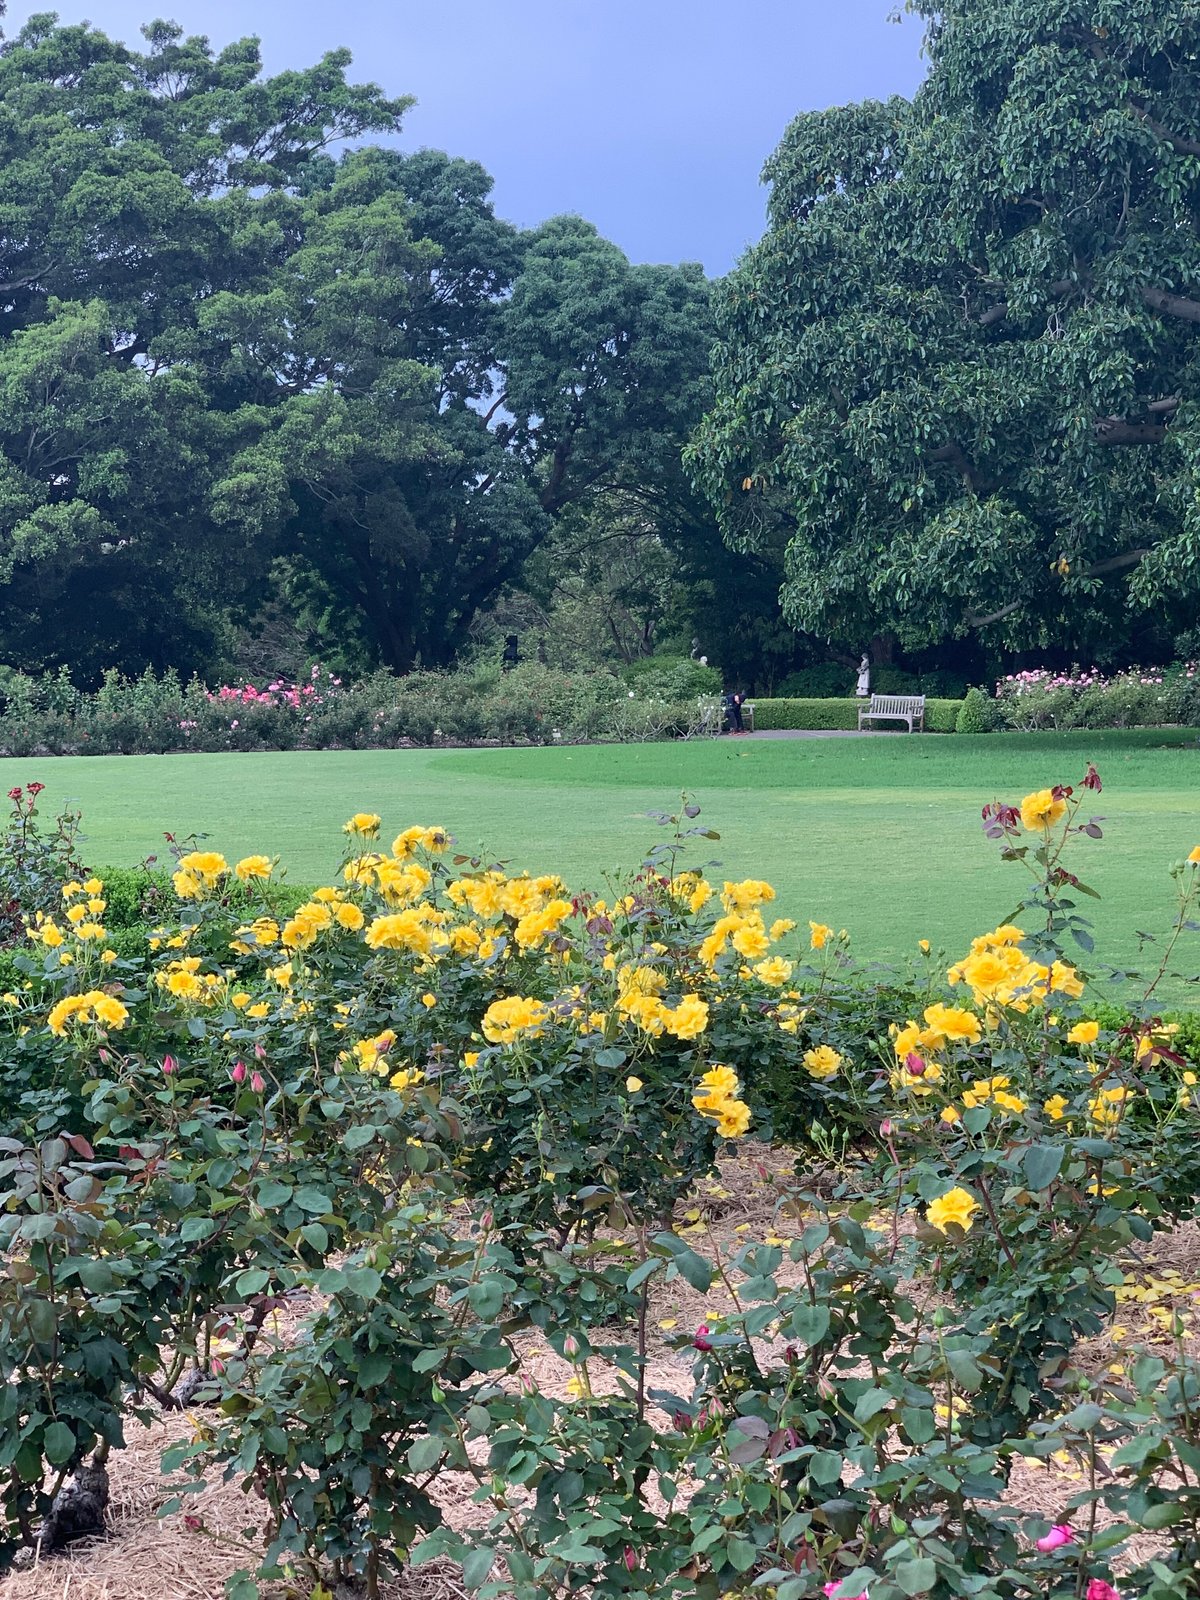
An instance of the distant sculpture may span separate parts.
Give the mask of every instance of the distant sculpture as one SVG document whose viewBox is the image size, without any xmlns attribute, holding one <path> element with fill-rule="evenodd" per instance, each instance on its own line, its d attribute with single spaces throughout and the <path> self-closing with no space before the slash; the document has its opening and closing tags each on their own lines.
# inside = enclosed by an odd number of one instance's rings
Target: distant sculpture
<svg viewBox="0 0 1200 1600">
<path fill-rule="evenodd" d="M 864 651 L 859 664 L 856 693 L 857 697 L 868 697 L 870 693 L 870 662 L 869 655 Z"/>
</svg>

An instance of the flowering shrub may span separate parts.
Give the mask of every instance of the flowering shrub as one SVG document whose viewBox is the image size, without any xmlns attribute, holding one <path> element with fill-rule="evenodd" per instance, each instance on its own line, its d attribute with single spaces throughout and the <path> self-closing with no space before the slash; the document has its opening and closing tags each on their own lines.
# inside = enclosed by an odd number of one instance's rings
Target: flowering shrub
<svg viewBox="0 0 1200 1600">
<path fill-rule="evenodd" d="M 505 675 L 497 671 L 416 672 L 399 679 L 383 671 L 353 685 L 316 666 L 303 684 L 283 680 L 208 688 L 197 679 L 184 684 L 173 671 L 129 680 L 111 671 L 94 694 L 77 690 L 62 675 L 38 680 L 11 673 L 4 682 L 4 707 L 0 717 L 0 754 L 92 754 L 230 750 L 362 748 L 459 743 L 541 744 L 659 739 L 681 735 L 699 721 L 696 696 L 664 696 L 652 680 L 633 688 L 606 672 L 566 673 L 528 663 Z"/>
<path fill-rule="evenodd" d="M 714 835 L 685 800 L 640 868 L 602 897 L 458 855 L 441 827 L 410 826 L 388 841 L 378 814 L 352 815 L 338 877 L 296 903 L 266 851 L 237 860 L 180 843 L 163 913 L 138 958 L 113 947 L 106 882 L 79 872 L 30 896 L 20 983 L 6 999 L 5 1039 L 18 1076 L 60 1086 L 59 1100 L 15 1103 L 0 1151 L 0 1491 L 3 1561 L 49 1534 L 70 1474 L 120 1448 L 129 1416 L 188 1405 L 196 1426 L 167 1462 L 192 1471 L 180 1502 L 214 1475 L 238 1482 L 266 1508 L 265 1537 L 229 1585 L 237 1600 L 278 1578 L 299 1593 L 360 1581 L 369 1595 L 409 1559 L 456 1558 L 467 1590 L 488 1595 L 702 1596 L 773 1591 L 775 1598 L 1196 1600 L 1200 1380 L 1187 1310 L 1172 1310 L 1168 1343 L 1100 1375 L 1083 1368 L 1077 1346 L 1110 1326 L 1138 1246 L 1197 1209 L 1200 1085 L 1154 1003 L 1162 976 L 1198 923 L 1200 844 L 1174 866 L 1176 917 L 1141 1012 L 1112 1024 L 1092 1002 L 1086 966 L 1093 944 L 1073 855 L 1102 836 L 1083 804 L 1101 783 L 1092 767 L 1076 789 L 1060 784 L 984 809 L 985 834 L 1029 883 L 1014 918 L 978 937 L 920 999 L 880 987 L 854 1011 L 848 933 L 779 916 L 769 882 L 708 880 L 701 856 Z M 831 1185 L 810 1193 L 806 1159 L 785 1202 L 796 1236 L 702 1246 L 677 1213 L 723 1147 L 765 1129 L 760 1086 L 784 1074 L 793 1081 L 792 1113 L 847 1132 Z M 711 1297 L 703 1321 L 667 1341 L 692 1362 L 692 1384 L 660 1388 L 649 1374 L 651 1298 L 682 1286 Z M 1082 1464 L 1080 1483 L 1029 1515 L 1005 1498 L 1014 1466 L 1064 1455 Z M 450 1472 L 472 1482 L 475 1515 L 442 1525 L 436 1486 Z M 540 1383 L 525 1364 L 535 1334 L 572 1372 L 564 1394 Z"/>
<path fill-rule="evenodd" d="M 1169 724 L 1196 725 L 1200 720 L 1200 664 L 1190 662 L 1168 668 L 1132 669 L 1107 677 L 1095 670 L 1054 673 L 1044 669 L 1020 672 L 1001 679 L 996 686 L 998 709 L 1004 725 L 1014 729 L 1131 727 Z"/>
</svg>

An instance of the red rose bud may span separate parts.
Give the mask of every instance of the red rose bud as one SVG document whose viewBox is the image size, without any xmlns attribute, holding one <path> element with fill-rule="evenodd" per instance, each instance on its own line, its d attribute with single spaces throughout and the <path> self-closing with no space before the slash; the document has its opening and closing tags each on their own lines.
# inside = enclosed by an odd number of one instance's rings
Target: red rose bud
<svg viewBox="0 0 1200 1600">
<path fill-rule="evenodd" d="M 632 1547 L 626 1546 L 624 1552 L 623 1560 L 627 1571 L 632 1572 L 636 1569 L 638 1562 L 636 1554 Z"/>
<path fill-rule="evenodd" d="M 164 1057 L 161 1065 L 161 1069 L 164 1075 L 169 1077 L 177 1071 L 177 1064 L 174 1058 L 169 1054 Z"/>
<path fill-rule="evenodd" d="M 710 1330 L 706 1324 L 702 1324 L 697 1329 L 692 1342 L 694 1348 L 699 1351 L 705 1352 L 713 1350 L 713 1346 L 708 1336 Z"/>
<path fill-rule="evenodd" d="M 231 1070 L 230 1075 L 233 1082 L 239 1085 L 245 1081 L 247 1074 L 247 1070 L 244 1063 L 239 1060 L 235 1064 Z"/>
<path fill-rule="evenodd" d="M 220 1357 L 213 1357 L 211 1361 L 211 1368 L 213 1373 L 217 1375 L 223 1374 L 225 1370 L 225 1365 L 223 1361 Z"/>
<path fill-rule="evenodd" d="M 252 1075 L 250 1081 L 253 1092 L 260 1095 L 264 1092 L 266 1085 L 265 1080 L 260 1072 L 255 1071 Z"/>
<path fill-rule="evenodd" d="M 267 1053 L 265 1048 L 260 1042 L 256 1042 L 254 1046 L 254 1053 L 257 1060 L 265 1060 Z"/>
<path fill-rule="evenodd" d="M 204 1522 L 203 1517 L 192 1513 L 186 1513 L 183 1518 L 184 1525 L 187 1530 L 191 1532 L 198 1532 L 204 1530 Z"/>
<path fill-rule="evenodd" d="M 795 1366 L 799 1360 L 799 1355 L 795 1346 L 789 1345 L 785 1347 L 784 1354 L 785 1363 L 790 1366 Z"/>
</svg>

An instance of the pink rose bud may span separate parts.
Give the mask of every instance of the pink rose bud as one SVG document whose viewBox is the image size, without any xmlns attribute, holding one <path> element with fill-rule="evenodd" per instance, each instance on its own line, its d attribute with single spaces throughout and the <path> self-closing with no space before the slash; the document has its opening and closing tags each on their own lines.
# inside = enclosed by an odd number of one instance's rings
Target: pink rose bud
<svg viewBox="0 0 1200 1600">
<path fill-rule="evenodd" d="M 574 1361 L 580 1356 L 580 1346 L 577 1339 L 572 1335 L 568 1335 L 564 1341 L 563 1348 L 564 1354 L 568 1360 Z"/>
<path fill-rule="evenodd" d="M 1121 1600 L 1118 1591 L 1106 1581 L 1099 1579 L 1090 1579 L 1086 1593 L 1086 1600 Z"/>
<path fill-rule="evenodd" d="M 164 1075 L 169 1077 L 177 1071 L 177 1064 L 174 1058 L 168 1054 L 164 1058 L 161 1064 L 161 1069 Z"/>
<path fill-rule="evenodd" d="M 266 1085 L 265 1080 L 260 1072 L 255 1071 L 252 1075 L 250 1081 L 253 1092 L 260 1095 L 264 1092 Z"/>
<path fill-rule="evenodd" d="M 890 1119 L 884 1119 L 880 1126 L 881 1135 L 885 1138 L 889 1138 L 894 1133 L 894 1125 Z"/>
<path fill-rule="evenodd" d="M 239 1085 L 245 1081 L 247 1074 L 247 1070 L 245 1064 L 240 1060 L 236 1062 L 231 1070 L 230 1075 L 233 1082 Z"/>
<path fill-rule="evenodd" d="M 533 1395 L 536 1391 L 536 1387 L 534 1381 L 530 1375 L 525 1372 L 521 1372 L 519 1379 L 519 1385 L 523 1393 L 529 1395 Z"/>
<path fill-rule="evenodd" d="M 225 1370 L 225 1365 L 223 1361 L 220 1357 L 213 1357 L 211 1361 L 211 1368 L 213 1373 L 219 1375 L 223 1374 Z"/>
<path fill-rule="evenodd" d="M 926 1062 L 920 1055 L 911 1051 L 906 1057 L 905 1062 L 906 1068 L 910 1075 L 917 1077 L 923 1076 L 926 1071 Z"/>
<path fill-rule="evenodd" d="M 624 1550 L 623 1559 L 627 1571 L 632 1572 L 636 1569 L 638 1562 L 636 1554 L 631 1546 L 626 1546 Z"/>
<path fill-rule="evenodd" d="M 190 1513 L 186 1513 L 183 1518 L 184 1525 L 187 1530 L 191 1532 L 198 1532 L 204 1530 L 204 1522 L 203 1517 Z"/>
<path fill-rule="evenodd" d="M 107 1065 L 111 1059 L 109 1053 L 106 1049 L 102 1048 L 98 1052 L 98 1056 L 101 1063 Z"/>
<path fill-rule="evenodd" d="M 493 1224 L 494 1218 L 493 1211 L 489 1208 L 480 1216 L 480 1227 L 484 1230 L 490 1230 Z"/>
<path fill-rule="evenodd" d="M 1073 1531 L 1069 1525 L 1063 1524 L 1054 1524 L 1048 1533 L 1036 1541 L 1036 1548 L 1043 1553 L 1048 1553 L 1074 1541 Z"/>
<path fill-rule="evenodd" d="M 256 1042 L 254 1046 L 254 1051 L 255 1057 L 259 1060 L 265 1060 L 267 1053 L 265 1048 L 260 1042 Z"/>
<path fill-rule="evenodd" d="M 713 1346 L 709 1338 L 709 1327 L 705 1324 L 701 1324 L 697 1329 L 692 1342 L 694 1348 L 699 1351 L 705 1352 L 713 1350 Z"/>
</svg>

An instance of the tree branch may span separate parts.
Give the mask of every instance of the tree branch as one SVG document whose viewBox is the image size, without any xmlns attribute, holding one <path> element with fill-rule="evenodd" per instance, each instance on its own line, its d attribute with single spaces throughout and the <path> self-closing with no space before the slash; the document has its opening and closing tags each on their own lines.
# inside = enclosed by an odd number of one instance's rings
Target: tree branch
<svg viewBox="0 0 1200 1600">
<path fill-rule="evenodd" d="M 982 477 L 973 461 L 960 445 L 954 442 L 927 451 L 927 457 L 931 462 L 948 464 L 961 474 L 965 484 L 976 494 L 986 496 L 995 485 Z"/>
<path fill-rule="evenodd" d="M 1200 301 L 1171 293 L 1160 288 L 1144 284 L 1140 290 L 1142 300 L 1149 308 L 1185 320 L 1200 322 Z"/>
<path fill-rule="evenodd" d="M 1003 301 L 994 305 L 980 315 L 977 324 L 982 327 L 991 326 L 1005 319 L 1009 311 L 1009 302 Z M 1046 286 L 1045 293 L 1048 298 L 1059 298 L 1068 293 L 1077 286 L 1076 279 L 1063 279 Z"/>
<path fill-rule="evenodd" d="M 1163 423 L 1130 422 L 1120 418 L 1110 417 L 1097 420 L 1093 426 L 1097 442 L 1105 447 L 1126 446 L 1136 446 L 1161 443 L 1167 433 L 1167 425 Z"/>
<path fill-rule="evenodd" d="M 1000 620 L 1018 610 L 1024 602 L 1020 599 L 1009 602 L 1004 606 L 986 615 L 969 614 L 965 620 L 968 627 L 977 629 Z"/>
<path fill-rule="evenodd" d="M 1105 559 L 1085 569 L 1081 575 L 1085 577 L 1094 577 L 1134 566 L 1150 553 L 1149 549 L 1143 548 Z"/>
<path fill-rule="evenodd" d="M 1152 132 L 1181 154 L 1200 155 L 1200 141 L 1175 133 L 1159 122 L 1144 108 L 1131 104 L 1129 108 L 1133 114 L 1140 118 Z"/>
</svg>

